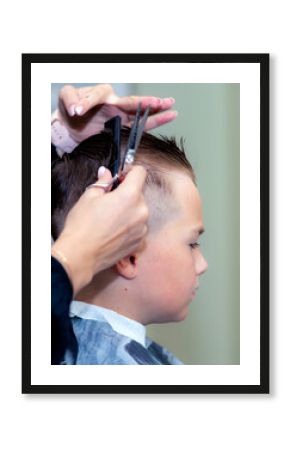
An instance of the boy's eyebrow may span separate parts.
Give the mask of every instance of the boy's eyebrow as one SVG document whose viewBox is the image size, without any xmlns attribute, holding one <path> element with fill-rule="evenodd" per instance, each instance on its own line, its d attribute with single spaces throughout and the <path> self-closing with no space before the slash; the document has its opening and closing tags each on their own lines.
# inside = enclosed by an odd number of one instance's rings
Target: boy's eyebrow
<svg viewBox="0 0 290 450">
<path fill-rule="evenodd" d="M 199 236 L 203 234 L 205 232 L 205 228 L 203 227 L 201 227 L 197 229 L 195 228 L 192 229 L 192 232 L 199 235 Z"/>
</svg>

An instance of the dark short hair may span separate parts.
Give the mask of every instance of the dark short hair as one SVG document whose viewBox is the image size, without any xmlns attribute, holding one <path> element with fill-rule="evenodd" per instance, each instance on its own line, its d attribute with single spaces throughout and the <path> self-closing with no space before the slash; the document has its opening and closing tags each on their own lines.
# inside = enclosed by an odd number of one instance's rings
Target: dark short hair
<svg viewBox="0 0 290 450">
<path fill-rule="evenodd" d="M 106 132 L 102 132 L 92 136 L 80 143 L 72 153 L 66 154 L 61 158 L 55 159 L 52 163 L 51 212 L 51 226 L 52 236 L 55 240 L 62 230 L 66 216 L 88 186 L 96 181 L 99 167 L 104 166 L 108 168 L 112 171 L 114 161 L 112 160 L 113 150 L 113 142 L 110 134 Z M 175 139 L 162 136 L 157 137 L 145 132 L 142 137 L 136 157 L 135 163 L 144 166 L 147 170 L 147 175 L 145 185 L 150 186 L 154 185 L 166 192 L 170 191 L 170 187 L 163 174 L 167 170 L 177 169 L 188 173 L 195 184 L 195 176 L 192 168 L 185 154 L 182 139 L 178 146 Z M 124 126 L 121 131 L 121 154 L 124 154 L 130 130 Z"/>
</svg>

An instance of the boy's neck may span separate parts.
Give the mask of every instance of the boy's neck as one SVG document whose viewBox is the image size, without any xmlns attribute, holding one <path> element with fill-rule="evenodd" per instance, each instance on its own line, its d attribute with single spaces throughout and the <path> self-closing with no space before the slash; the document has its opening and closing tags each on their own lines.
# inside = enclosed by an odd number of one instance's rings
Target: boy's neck
<svg viewBox="0 0 290 450">
<path fill-rule="evenodd" d="M 102 274 L 95 276 L 91 283 L 76 295 L 76 300 L 82 301 L 94 305 L 109 309 L 128 318 L 144 324 L 144 319 L 139 307 L 140 305 L 134 287 L 134 283 L 125 279 L 116 276 L 112 270 L 106 270 Z"/>
</svg>

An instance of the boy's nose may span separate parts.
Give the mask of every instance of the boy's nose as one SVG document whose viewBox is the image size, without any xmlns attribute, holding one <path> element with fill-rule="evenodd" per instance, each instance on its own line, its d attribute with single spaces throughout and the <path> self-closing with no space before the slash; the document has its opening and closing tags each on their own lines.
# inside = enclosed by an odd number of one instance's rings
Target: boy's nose
<svg viewBox="0 0 290 450">
<path fill-rule="evenodd" d="M 200 252 L 197 259 L 196 260 L 196 271 L 198 275 L 201 275 L 206 272 L 208 268 L 208 264 L 202 253 Z"/>
</svg>

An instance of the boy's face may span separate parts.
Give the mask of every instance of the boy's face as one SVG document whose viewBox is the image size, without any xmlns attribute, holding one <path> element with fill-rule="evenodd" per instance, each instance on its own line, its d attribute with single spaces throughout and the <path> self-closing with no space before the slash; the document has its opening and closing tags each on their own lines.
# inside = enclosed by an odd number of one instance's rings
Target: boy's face
<svg viewBox="0 0 290 450">
<path fill-rule="evenodd" d="M 146 306 L 146 323 L 157 323 L 183 320 L 187 315 L 189 305 L 194 297 L 199 284 L 199 276 L 207 270 L 207 263 L 202 254 L 201 249 L 197 246 L 199 235 L 203 228 L 201 201 L 198 190 L 189 176 L 180 172 L 172 172 L 172 179 L 173 200 L 180 206 L 177 214 L 166 223 L 157 231 L 149 234 L 145 251 L 140 255 L 138 267 L 139 288 L 141 293 L 143 302 Z"/>
</svg>

